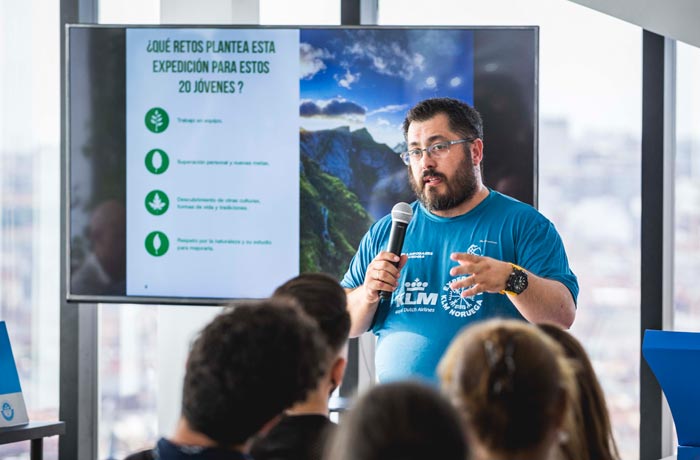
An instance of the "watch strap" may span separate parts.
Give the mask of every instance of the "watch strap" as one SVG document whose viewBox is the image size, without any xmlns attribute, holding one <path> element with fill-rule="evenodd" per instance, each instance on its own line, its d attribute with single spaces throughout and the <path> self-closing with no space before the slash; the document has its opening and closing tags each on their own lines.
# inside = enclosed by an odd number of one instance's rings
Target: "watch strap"
<svg viewBox="0 0 700 460">
<path fill-rule="evenodd" d="M 527 283 L 522 291 L 518 292 L 514 291 L 508 289 L 512 278 L 518 274 L 515 272 L 519 272 L 523 273 L 526 278 L 526 284 L 527 282 L 527 273 L 525 269 L 513 263 L 510 263 L 512 269 L 511 273 L 506 281 L 506 287 L 500 291 L 501 294 L 516 295 L 516 296 L 523 292 L 527 287 Z"/>
</svg>

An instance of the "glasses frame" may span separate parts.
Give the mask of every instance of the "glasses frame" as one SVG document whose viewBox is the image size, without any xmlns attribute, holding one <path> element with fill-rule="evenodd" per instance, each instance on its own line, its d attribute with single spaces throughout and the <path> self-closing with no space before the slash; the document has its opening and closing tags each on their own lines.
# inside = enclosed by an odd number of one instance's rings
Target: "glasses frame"
<svg viewBox="0 0 700 460">
<path fill-rule="evenodd" d="M 444 154 L 449 153 L 449 150 L 452 145 L 464 143 L 470 143 L 479 138 L 477 137 L 470 137 L 472 138 L 467 138 L 448 141 L 443 141 L 437 142 L 425 148 L 420 149 L 420 148 L 411 149 L 400 153 L 400 157 L 406 165 L 410 165 L 413 160 L 418 161 L 422 156 L 424 151 L 430 158 L 437 159 L 441 158 Z M 436 153 L 434 149 L 445 148 L 444 152 L 442 151 Z"/>
</svg>

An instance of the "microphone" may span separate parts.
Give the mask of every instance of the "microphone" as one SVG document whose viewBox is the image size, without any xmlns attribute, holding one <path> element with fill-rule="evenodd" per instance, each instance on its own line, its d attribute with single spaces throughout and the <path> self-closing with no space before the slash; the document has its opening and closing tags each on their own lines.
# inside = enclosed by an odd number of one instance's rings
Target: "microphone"
<svg viewBox="0 0 700 460">
<path fill-rule="evenodd" d="M 406 232 L 407 227 L 414 214 L 410 205 L 404 202 L 400 202 L 393 206 L 391 213 L 392 219 L 392 226 L 390 232 L 389 241 L 387 247 L 387 251 L 400 256 Z M 390 299 L 392 293 L 388 291 L 380 291 L 379 295 L 380 299 Z M 398 262 L 393 265 L 397 266 Z"/>
</svg>

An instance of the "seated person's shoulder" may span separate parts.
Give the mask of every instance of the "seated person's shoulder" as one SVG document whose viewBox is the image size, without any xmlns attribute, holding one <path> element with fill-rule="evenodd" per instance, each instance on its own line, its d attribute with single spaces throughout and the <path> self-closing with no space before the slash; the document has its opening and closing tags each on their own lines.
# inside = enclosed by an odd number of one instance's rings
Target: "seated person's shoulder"
<svg viewBox="0 0 700 460">
<path fill-rule="evenodd" d="M 147 450 L 141 451 L 130 455 L 125 458 L 124 460 L 154 460 L 155 458 L 152 448 Z"/>
</svg>

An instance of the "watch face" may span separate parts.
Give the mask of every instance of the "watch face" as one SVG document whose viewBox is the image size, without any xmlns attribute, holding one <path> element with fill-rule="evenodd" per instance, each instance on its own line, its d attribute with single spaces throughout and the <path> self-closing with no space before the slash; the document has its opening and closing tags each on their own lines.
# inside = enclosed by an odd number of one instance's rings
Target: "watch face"
<svg viewBox="0 0 700 460">
<path fill-rule="evenodd" d="M 520 294 L 527 288 L 528 284 L 528 280 L 527 273 L 522 270 L 514 268 L 507 282 L 505 290 L 516 294 Z"/>
</svg>

